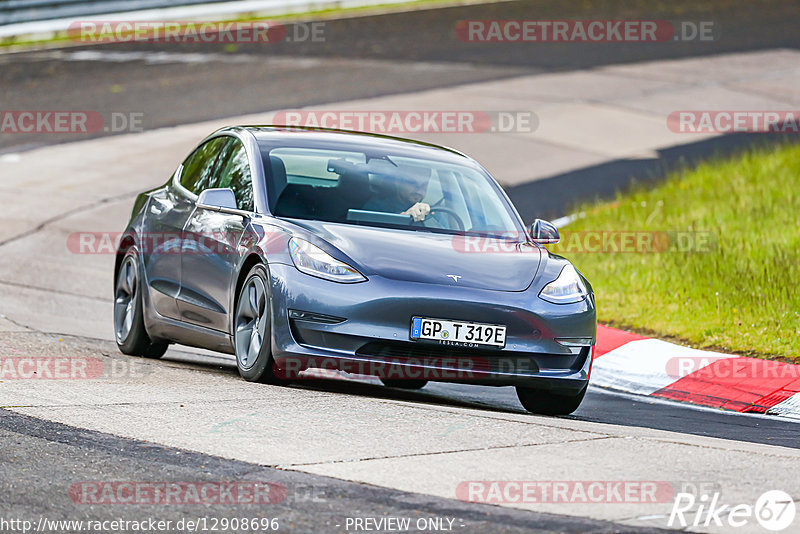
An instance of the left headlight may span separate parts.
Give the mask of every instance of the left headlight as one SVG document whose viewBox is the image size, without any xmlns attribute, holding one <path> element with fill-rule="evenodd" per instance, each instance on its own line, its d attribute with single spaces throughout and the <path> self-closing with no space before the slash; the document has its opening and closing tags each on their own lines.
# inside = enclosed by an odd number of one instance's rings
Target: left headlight
<svg viewBox="0 0 800 534">
<path fill-rule="evenodd" d="M 567 264 L 562 270 L 557 279 L 546 285 L 540 292 L 539 297 L 549 302 L 557 304 L 566 304 L 579 302 L 588 296 L 588 292 L 585 285 L 573 265 Z"/>
<path fill-rule="evenodd" d="M 306 274 L 332 281 L 343 283 L 355 283 L 365 281 L 366 277 L 349 265 L 334 258 L 316 246 L 304 240 L 293 238 L 288 243 L 290 255 L 297 269 Z"/>
</svg>

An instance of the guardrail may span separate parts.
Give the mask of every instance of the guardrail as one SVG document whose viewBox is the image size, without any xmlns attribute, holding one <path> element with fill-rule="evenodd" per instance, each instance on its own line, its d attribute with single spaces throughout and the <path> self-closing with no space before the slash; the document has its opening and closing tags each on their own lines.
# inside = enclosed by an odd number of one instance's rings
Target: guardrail
<svg viewBox="0 0 800 534">
<path fill-rule="evenodd" d="M 0 2 L 0 26 L 9 24 L 65 18 L 90 16 L 99 14 L 188 5 L 206 3 L 210 0 L 6 0 Z M 216 3 L 230 0 L 212 0 Z"/>
</svg>

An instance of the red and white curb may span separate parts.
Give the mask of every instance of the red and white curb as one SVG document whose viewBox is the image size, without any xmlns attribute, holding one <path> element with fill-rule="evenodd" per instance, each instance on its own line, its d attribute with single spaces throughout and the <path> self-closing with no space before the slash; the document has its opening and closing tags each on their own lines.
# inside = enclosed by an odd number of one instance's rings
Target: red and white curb
<svg viewBox="0 0 800 534">
<path fill-rule="evenodd" d="M 743 357 L 689 348 L 599 325 L 591 375 L 592 384 L 621 391 L 741 412 L 769 414 L 800 419 L 800 366 L 767 360 Z"/>
</svg>

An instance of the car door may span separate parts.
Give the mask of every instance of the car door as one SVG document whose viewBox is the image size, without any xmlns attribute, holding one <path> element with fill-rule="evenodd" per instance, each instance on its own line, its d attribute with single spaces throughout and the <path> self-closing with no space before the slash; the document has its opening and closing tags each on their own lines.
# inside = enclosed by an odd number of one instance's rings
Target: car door
<svg viewBox="0 0 800 534">
<path fill-rule="evenodd" d="M 184 233 L 187 239 L 182 257 L 182 282 L 177 304 L 183 321 L 227 332 L 229 311 L 239 257 L 238 245 L 248 221 L 245 217 L 196 207 L 184 226 Z M 247 152 L 242 142 L 234 137 L 229 137 L 220 157 L 218 168 L 210 187 L 230 187 L 234 192 L 238 209 L 249 212 L 254 210 L 253 190 L 251 180 L 251 170 Z"/>
<path fill-rule="evenodd" d="M 181 267 L 181 254 L 183 246 L 183 229 L 194 208 L 194 197 L 198 189 L 205 189 L 214 171 L 228 138 L 216 138 L 202 144 L 189 155 L 173 176 L 167 187 L 151 195 L 147 207 L 142 238 L 142 252 L 150 299 L 158 313 L 166 317 L 179 318 L 180 314 L 176 299 L 180 291 Z"/>
</svg>

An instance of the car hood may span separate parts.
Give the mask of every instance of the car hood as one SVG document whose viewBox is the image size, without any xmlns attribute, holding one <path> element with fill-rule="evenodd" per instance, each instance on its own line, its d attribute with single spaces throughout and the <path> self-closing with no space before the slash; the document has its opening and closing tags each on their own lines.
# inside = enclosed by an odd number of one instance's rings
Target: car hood
<svg viewBox="0 0 800 534">
<path fill-rule="evenodd" d="M 502 291 L 524 291 L 531 285 L 541 262 L 541 250 L 535 245 L 478 237 L 470 237 L 353 225 L 349 224 L 293 220 L 295 224 L 311 232 L 348 256 L 354 265 L 365 275 L 378 275 L 388 279 L 448 285 Z"/>
</svg>

